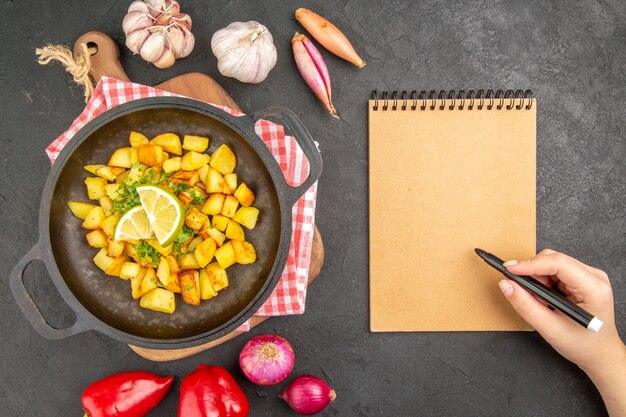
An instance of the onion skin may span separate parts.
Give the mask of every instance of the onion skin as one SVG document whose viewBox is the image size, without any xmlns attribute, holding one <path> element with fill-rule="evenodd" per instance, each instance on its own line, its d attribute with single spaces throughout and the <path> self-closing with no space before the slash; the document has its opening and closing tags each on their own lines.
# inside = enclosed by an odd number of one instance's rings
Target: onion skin
<svg viewBox="0 0 626 417">
<path fill-rule="evenodd" d="M 281 337 L 269 334 L 264 334 L 251 338 L 244 346 L 240 354 L 240 365 L 243 372 L 250 381 L 258 385 L 273 385 L 285 379 L 292 371 L 295 361 L 295 356 L 292 348 L 288 341 Z"/>
<path fill-rule="evenodd" d="M 321 379 L 313 375 L 302 375 L 295 379 L 280 396 L 281 399 L 285 400 L 294 411 L 301 415 L 310 415 L 315 414 L 321 411 L 331 402 L 335 400 L 336 396 L 336 392 Z"/>
<path fill-rule="evenodd" d="M 326 19 L 310 10 L 303 8 L 298 8 L 295 13 L 295 17 L 310 34 L 323 46 L 332 53 L 341 58 L 355 65 L 360 68 L 365 67 L 365 63 L 356 52 L 348 39 L 339 29 Z"/>
</svg>

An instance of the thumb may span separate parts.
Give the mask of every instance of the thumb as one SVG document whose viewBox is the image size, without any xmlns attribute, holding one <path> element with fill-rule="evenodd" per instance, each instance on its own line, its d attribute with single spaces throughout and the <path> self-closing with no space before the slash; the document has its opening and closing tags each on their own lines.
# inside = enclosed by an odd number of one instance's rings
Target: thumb
<svg viewBox="0 0 626 417">
<path fill-rule="evenodd" d="M 516 283 L 508 279 L 504 279 L 499 282 L 500 289 L 516 311 L 522 318 L 542 335 L 555 332 L 555 324 L 559 322 L 561 318 L 538 300 L 529 292 L 525 290 Z"/>
</svg>

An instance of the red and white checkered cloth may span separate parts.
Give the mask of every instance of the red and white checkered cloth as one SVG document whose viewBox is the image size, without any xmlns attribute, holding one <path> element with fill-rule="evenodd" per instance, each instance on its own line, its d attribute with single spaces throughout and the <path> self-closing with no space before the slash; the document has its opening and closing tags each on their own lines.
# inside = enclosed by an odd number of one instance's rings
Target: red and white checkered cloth
<svg viewBox="0 0 626 417">
<path fill-rule="evenodd" d="M 306 292 L 314 228 L 317 184 L 316 182 L 300 199 L 292 208 L 292 230 L 291 245 L 285 269 L 274 291 L 257 313 L 258 316 L 270 316 L 300 314 L 304 312 Z M 169 92 L 142 85 L 102 76 L 83 112 L 74 121 L 68 130 L 57 138 L 45 151 L 53 164 L 63 148 L 79 130 L 94 118 L 107 110 L 124 103 L 141 98 L 163 96 L 179 96 Z M 264 120 L 257 120 L 255 127 L 256 133 L 265 143 L 276 159 L 288 183 L 294 186 L 300 185 L 308 175 L 309 165 L 304 154 L 293 137 L 285 135 L 283 126 Z M 235 116 L 242 116 L 243 113 L 221 106 L 213 105 Z M 246 322 L 238 330 L 248 331 L 250 322 Z"/>
</svg>

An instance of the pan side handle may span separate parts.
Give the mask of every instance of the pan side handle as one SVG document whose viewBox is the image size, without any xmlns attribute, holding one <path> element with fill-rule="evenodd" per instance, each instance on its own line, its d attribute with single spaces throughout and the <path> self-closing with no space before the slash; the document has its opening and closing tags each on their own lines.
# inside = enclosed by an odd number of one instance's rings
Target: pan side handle
<svg viewBox="0 0 626 417">
<path fill-rule="evenodd" d="M 51 326 L 46 320 L 32 298 L 28 293 L 23 280 L 24 271 L 29 264 L 35 260 L 42 260 L 40 245 L 36 244 L 18 263 L 13 269 L 10 275 L 10 289 L 18 305 L 27 319 L 35 330 L 42 336 L 48 339 L 56 340 L 64 338 L 89 330 L 77 314 L 75 323 L 69 327 L 64 329 L 58 329 Z"/>
<path fill-rule="evenodd" d="M 294 205 L 304 194 L 319 178 L 321 174 L 323 166 L 321 155 L 312 137 L 300 119 L 289 109 L 278 107 L 273 107 L 256 112 L 252 116 L 254 120 L 263 119 L 276 119 L 289 128 L 306 157 L 309 163 L 309 173 L 307 178 L 299 187 L 292 187 L 287 184 L 284 191 L 290 207 Z"/>
</svg>

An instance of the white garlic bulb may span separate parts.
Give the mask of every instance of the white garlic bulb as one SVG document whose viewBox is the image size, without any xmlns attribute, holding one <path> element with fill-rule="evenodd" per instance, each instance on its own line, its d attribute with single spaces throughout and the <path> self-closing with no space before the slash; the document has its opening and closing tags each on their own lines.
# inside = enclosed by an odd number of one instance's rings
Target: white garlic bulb
<svg viewBox="0 0 626 417">
<path fill-rule="evenodd" d="M 259 83 L 264 80 L 275 65 L 277 60 L 277 53 L 272 36 L 266 27 L 255 21 L 234 22 L 214 34 L 211 41 L 212 50 L 218 61 L 218 69 L 221 74 L 228 77 L 232 77 L 244 83 Z"/>
<path fill-rule="evenodd" d="M 140 54 L 143 59 L 152 63 L 159 68 L 167 68 L 174 64 L 176 59 L 188 56 L 192 52 L 196 40 L 191 32 L 191 19 L 189 15 L 180 12 L 180 6 L 176 0 L 137 0 L 130 4 L 127 14 L 122 21 L 122 27 L 126 35 L 126 45 L 134 54 Z"/>
</svg>

